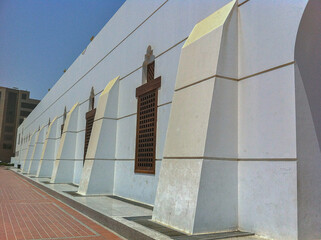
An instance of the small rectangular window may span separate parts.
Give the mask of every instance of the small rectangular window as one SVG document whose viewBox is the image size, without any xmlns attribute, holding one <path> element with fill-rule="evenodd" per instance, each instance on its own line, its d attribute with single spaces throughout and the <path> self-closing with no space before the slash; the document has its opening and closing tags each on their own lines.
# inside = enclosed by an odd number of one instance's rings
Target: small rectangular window
<svg viewBox="0 0 321 240">
<path fill-rule="evenodd" d="M 4 143 L 3 145 L 3 149 L 12 149 L 12 144 L 10 144 Z"/>
<path fill-rule="evenodd" d="M 17 99 L 17 94 L 13 92 L 9 92 L 8 95 L 8 99 L 6 113 L 6 123 L 14 123 L 16 121 Z"/>
<path fill-rule="evenodd" d="M 26 94 L 22 94 L 21 97 L 22 99 L 26 100 L 27 96 Z"/>
<path fill-rule="evenodd" d="M 20 116 L 26 117 L 31 113 L 29 111 L 20 111 Z"/>
<path fill-rule="evenodd" d="M 5 126 L 5 132 L 12 133 L 14 131 L 14 127 L 12 126 Z"/>
<path fill-rule="evenodd" d="M 4 140 L 11 141 L 13 140 L 13 136 L 11 135 L 6 135 L 8 134 L 4 135 Z"/>
<path fill-rule="evenodd" d="M 22 102 L 21 104 L 21 108 L 23 108 L 34 109 L 37 105 L 38 104 L 26 103 Z"/>
</svg>

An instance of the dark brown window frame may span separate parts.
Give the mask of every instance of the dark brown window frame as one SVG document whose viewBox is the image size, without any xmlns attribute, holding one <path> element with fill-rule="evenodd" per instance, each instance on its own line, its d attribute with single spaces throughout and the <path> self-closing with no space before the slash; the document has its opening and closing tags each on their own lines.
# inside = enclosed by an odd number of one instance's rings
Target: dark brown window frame
<svg viewBox="0 0 321 240">
<path fill-rule="evenodd" d="M 155 65 L 155 61 L 152 62 L 147 65 L 147 82 L 154 80 Z"/>
<path fill-rule="evenodd" d="M 62 136 L 64 127 L 64 122 L 61 126 L 61 132 L 60 136 Z"/>
<path fill-rule="evenodd" d="M 86 125 L 85 134 L 84 145 L 84 149 L 83 164 L 85 163 L 86 155 L 88 148 L 91 134 L 94 122 L 96 112 L 96 108 L 94 108 L 86 113 Z M 90 120 L 92 121 L 89 121 Z"/>
<path fill-rule="evenodd" d="M 67 111 L 65 106 L 64 111 L 64 112 L 62 116 L 63 119 L 62 120 L 61 128 L 60 137 L 62 137 L 64 126 L 67 116 Z"/>
<path fill-rule="evenodd" d="M 141 86 L 136 89 L 136 96 L 138 100 L 137 109 L 137 114 L 136 133 L 136 137 L 135 158 L 135 173 L 155 174 L 156 152 L 156 141 L 157 135 L 156 137 L 157 129 L 157 114 L 158 106 L 157 108 L 158 102 L 158 89 L 161 85 L 161 77 L 159 77 L 153 80 L 150 80 L 145 84 Z M 139 156 L 138 156 L 140 148 L 139 145 L 139 136 L 141 128 L 140 125 L 141 110 L 140 107 L 142 99 L 142 97 L 146 96 L 146 95 L 151 93 L 153 92 L 155 93 L 154 97 L 155 97 L 154 113 L 154 117 L 153 124 L 154 122 L 153 137 L 153 142 L 152 163 L 152 167 L 149 167 L 139 166 Z"/>
</svg>

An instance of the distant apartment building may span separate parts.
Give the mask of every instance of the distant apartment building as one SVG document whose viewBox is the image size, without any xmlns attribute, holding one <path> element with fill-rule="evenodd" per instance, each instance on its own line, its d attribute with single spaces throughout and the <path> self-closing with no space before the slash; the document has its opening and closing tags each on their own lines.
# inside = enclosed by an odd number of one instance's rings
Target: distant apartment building
<svg viewBox="0 0 321 240">
<path fill-rule="evenodd" d="M 34 99 L 30 99 L 29 96 L 30 92 L 22 90 L 0 87 L 0 161 L 10 162 L 10 158 L 15 155 L 15 148 L 16 142 L 21 140 L 19 138 L 16 140 L 16 131 L 19 126 L 23 121 L 37 105 L 41 101 Z"/>
</svg>

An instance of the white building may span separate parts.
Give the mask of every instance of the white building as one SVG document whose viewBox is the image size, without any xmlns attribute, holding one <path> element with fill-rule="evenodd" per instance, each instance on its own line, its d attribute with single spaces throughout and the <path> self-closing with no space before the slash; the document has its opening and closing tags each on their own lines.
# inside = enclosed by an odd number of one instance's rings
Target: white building
<svg viewBox="0 0 321 240">
<path fill-rule="evenodd" d="M 20 155 L 12 161 L 22 165 L 22 172 L 50 177 L 52 183 L 73 183 L 79 185 L 78 193 L 86 195 L 107 193 L 153 205 L 153 220 L 190 233 L 201 233 L 240 229 L 275 239 L 307 240 L 321 238 L 321 110 L 320 105 L 321 77 L 321 2 L 317 0 L 282 0 L 277 1 L 255 0 L 240 1 L 220 0 L 152 0 L 128 0 L 119 10 L 75 61 L 19 128 L 18 134 L 23 140 L 16 150 Z M 84 161 L 85 144 L 87 153 Z"/>
</svg>

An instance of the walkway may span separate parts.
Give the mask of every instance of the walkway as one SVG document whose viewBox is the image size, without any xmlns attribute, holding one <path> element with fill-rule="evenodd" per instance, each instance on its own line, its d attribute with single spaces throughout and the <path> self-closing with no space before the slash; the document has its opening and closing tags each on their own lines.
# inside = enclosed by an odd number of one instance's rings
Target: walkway
<svg viewBox="0 0 321 240">
<path fill-rule="evenodd" d="M 36 239 L 41 240 L 45 239 L 96 240 L 102 240 L 106 239 L 111 240 L 122 239 L 110 231 L 59 201 L 32 185 L 11 171 L 6 170 L 0 166 L 0 240 L 27 240 Z"/>
</svg>

